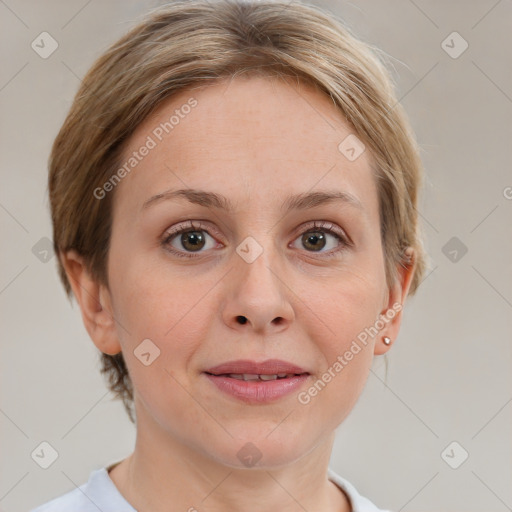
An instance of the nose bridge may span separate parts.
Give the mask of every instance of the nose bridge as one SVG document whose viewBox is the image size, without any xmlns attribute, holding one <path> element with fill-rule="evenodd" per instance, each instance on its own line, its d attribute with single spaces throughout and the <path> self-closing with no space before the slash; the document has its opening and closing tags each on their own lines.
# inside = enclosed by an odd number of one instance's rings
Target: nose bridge
<svg viewBox="0 0 512 512">
<path fill-rule="evenodd" d="M 248 265 L 248 268 L 243 270 L 244 274 L 249 278 L 254 275 L 265 281 L 266 285 L 272 284 L 277 291 L 281 288 L 280 281 L 275 274 L 283 275 L 285 271 L 284 260 L 286 247 L 280 245 L 280 241 L 276 239 L 281 220 L 279 207 L 279 203 L 266 197 L 262 197 L 257 193 L 248 195 L 243 207 L 238 213 L 237 217 L 243 229 L 238 235 L 242 238 L 236 247 L 236 253 L 242 260 L 237 267 L 243 269 L 243 264 Z M 267 207 L 263 208 L 257 206 L 267 202 Z"/>
<path fill-rule="evenodd" d="M 279 291 L 279 282 L 275 275 L 276 269 L 280 267 L 280 255 L 276 249 L 276 245 L 274 241 L 271 233 L 262 229 L 256 234 L 247 236 L 236 248 L 237 254 L 241 261 L 238 261 L 236 266 L 242 271 L 244 281 L 249 282 L 253 281 L 261 287 L 271 287 L 275 292 Z M 267 289 L 267 293 L 271 290 Z"/>
<path fill-rule="evenodd" d="M 283 272 L 282 257 L 270 231 L 263 228 L 258 230 L 252 230 L 253 235 L 246 236 L 236 248 L 236 253 L 234 263 L 234 270 L 227 302 L 224 312 L 225 320 L 229 325 L 240 328 L 240 318 L 245 317 L 243 324 L 248 323 L 257 331 L 268 329 L 272 326 L 282 325 L 284 320 L 289 322 L 293 316 L 293 310 L 288 298 L 287 289 L 282 276 Z"/>
</svg>

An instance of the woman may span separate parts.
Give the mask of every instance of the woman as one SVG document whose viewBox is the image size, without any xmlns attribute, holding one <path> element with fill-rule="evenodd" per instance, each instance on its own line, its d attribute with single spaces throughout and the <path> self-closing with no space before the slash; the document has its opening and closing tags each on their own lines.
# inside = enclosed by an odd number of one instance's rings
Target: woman
<svg viewBox="0 0 512 512">
<path fill-rule="evenodd" d="M 328 466 L 336 429 L 350 412 L 363 389 L 374 355 L 385 355 L 398 335 L 404 301 L 418 288 L 425 266 L 416 210 L 422 171 L 417 144 L 376 50 L 357 40 L 338 20 L 318 8 L 298 3 L 188 0 L 169 4 L 155 11 L 108 50 L 88 72 L 53 147 L 50 160 L 49 193 L 60 276 L 68 294 L 79 302 L 85 327 L 100 352 L 110 389 L 120 397 L 137 428 L 136 447 L 129 457 L 93 472 L 87 484 L 38 508 L 37 512 L 59 510 L 146 511 L 175 510 L 307 510 L 367 512 L 380 510 Z"/>
</svg>

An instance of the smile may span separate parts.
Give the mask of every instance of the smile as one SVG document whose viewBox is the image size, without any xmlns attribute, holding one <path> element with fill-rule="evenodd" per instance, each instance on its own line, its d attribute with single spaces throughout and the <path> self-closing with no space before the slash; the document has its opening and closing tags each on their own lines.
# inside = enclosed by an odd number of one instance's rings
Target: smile
<svg viewBox="0 0 512 512">
<path fill-rule="evenodd" d="M 275 374 L 271 375 L 263 374 L 223 374 L 223 376 L 239 380 L 250 381 L 260 380 L 267 381 L 280 379 L 287 378 L 291 378 L 297 374 L 286 374 Z"/>
</svg>

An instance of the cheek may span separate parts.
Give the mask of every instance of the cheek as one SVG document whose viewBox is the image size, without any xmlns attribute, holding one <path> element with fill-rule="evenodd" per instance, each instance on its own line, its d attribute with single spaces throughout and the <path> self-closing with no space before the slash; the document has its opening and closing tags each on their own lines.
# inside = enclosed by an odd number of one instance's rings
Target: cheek
<svg viewBox="0 0 512 512">
<path fill-rule="evenodd" d="M 309 330 L 309 338 L 323 345 L 328 353 L 343 351 L 348 343 L 362 331 L 373 324 L 381 311 L 382 301 L 386 287 L 384 275 L 376 273 L 366 273 L 345 269 L 341 269 L 335 279 L 315 283 L 311 280 L 308 287 L 304 286 L 299 295 L 306 307 L 305 314 L 309 308 L 311 318 L 305 325 Z"/>
<path fill-rule="evenodd" d="M 159 268 L 158 263 L 148 269 L 131 263 L 112 275 L 112 283 L 113 293 L 116 298 L 114 314 L 122 327 L 118 326 L 117 331 L 121 341 L 125 361 L 138 396 L 150 410 L 162 412 L 162 423 L 170 422 L 166 415 L 170 410 L 177 411 L 190 409 L 190 397 L 185 390 L 190 386 L 188 371 L 192 359 L 204 339 L 208 337 L 209 321 L 214 305 L 208 292 L 215 284 L 215 280 L 202 279 L 191 282 L 182 280 L 177 275 L 165 279 L 165 269 Z M 188 412 L 194 417 L 194 422 L 205 423 L 200 410 Z M 144 362 L 146 352 L 150 354 Z"/>
<path fill-rule="evenodd" d="M 165 268 L 153 258 L 134 255 L 129 259 L 125 257 L 121 264 L 112 270 L 111 283 L 113 294 L 116 298 L 116 315 L 130 333 L 149 337 L 150 333 L 159 338 L 164 337 L 187 311 L 191 309 L 201 291 L 195 287 L 185 282 L 177 275 L 167 277 Z"/>
<path fill-rule="evenodd" d="M 373 359 L 375 339 L 368 334 L 368 328 L 374 324 L 376 307 L 375 302 L 371 303 L 357 293 L 346 292 L 332 293 L 332 300 L 322 304 L 322 319 L 326 325 L 318 322 L 315 324 L 323 326 L 308 334 L 320 358 L 317 367 L 321 369 L 306 389 L 297 397 L 300 404 L 305 406 L 305 410 L 311 417 L 322 418 L 321 423 L 335 429 L 349 414 L 361 394 L 367 380 Z"/>
<path fill-rule="evenodd" d="M 343 271 L 335 282 L 331 281 L 317 286 L 313 285 L 303 289 L 300 296 L 305 305 L 302 313 L 308 317 L 303 325 L 307 332 L 307 336 L 321 359 L 317 362 L 322 371 L 315 376 L 317 380 L 304 396 L 302 403 L 306 404 L 309 399 L 317 414 L 327 417 L 332 415 L 332 411 L 337 411 L 335 422 L 342 421 L 357 400 L 366 382 L 373 359 L 373 353 L 376 336 L 372 329 L 381 311 L 382 292 L 385 285 L 383 278 L 377 274 Z"/>
<path fill-rule="evenodd" d="M 125 262 L 126 266 L 113 275 L 112 283 L 113 293 L 116 298 L 114 314 L 120 325 L 117 330 L 126 357 L 131 357 L 143 340 L 150 339 L 160 351 L 157 361 L 159 366 L 181 372 L 200 345 L 201 341 L 207 339 L 212 314 L 217 304 L 212 302 L 214 298 L 211 292 L 219 278 L 206 275 L 199 279 L 187 279 L 175 273 L 168 275 L 169 271 L 158 262 L 153 262 L 150 267 L 146 261 L 135 259 L 131 262 Z M 138 371 L 138 360 L 133 370 Z"/>
</svg>

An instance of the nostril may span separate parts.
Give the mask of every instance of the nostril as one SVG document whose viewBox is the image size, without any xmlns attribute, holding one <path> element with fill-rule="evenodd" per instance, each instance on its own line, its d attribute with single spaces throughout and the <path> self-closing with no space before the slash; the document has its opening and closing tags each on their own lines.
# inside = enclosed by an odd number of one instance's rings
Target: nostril
<svg viewBox="0 0 512 512">
<path fill-rule="evenodd" d="M 246 317 L 242 316 L 237 316 L 237 321 L 241 324 L 245 324 L 247 321 Z"/>
</svg>

